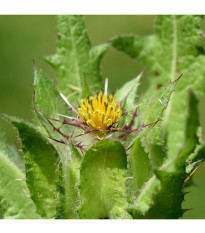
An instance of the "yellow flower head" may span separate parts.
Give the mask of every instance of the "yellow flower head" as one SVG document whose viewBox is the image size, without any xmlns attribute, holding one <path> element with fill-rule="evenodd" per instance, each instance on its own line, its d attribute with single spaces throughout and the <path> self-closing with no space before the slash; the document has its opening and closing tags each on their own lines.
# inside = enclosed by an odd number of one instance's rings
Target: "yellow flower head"
<svg viewBox="0 0 205 233">
<path fill-rule="evenodd" d="M 80 106 L 78 109 L 78 114 L 82 121 L 83 121 L 90 127 L 97 130 L 105 130 L 109 128 L 111 126 L 118 120 L 121 115 L 120 107 L 118 103 L 116 101 L 114 96 L 112 95 L 107 96 L 101 92 L 94 96 L 89 96 L 88 98 L 82 99 L 81 99 L 79 104 Z"/>
</svg>

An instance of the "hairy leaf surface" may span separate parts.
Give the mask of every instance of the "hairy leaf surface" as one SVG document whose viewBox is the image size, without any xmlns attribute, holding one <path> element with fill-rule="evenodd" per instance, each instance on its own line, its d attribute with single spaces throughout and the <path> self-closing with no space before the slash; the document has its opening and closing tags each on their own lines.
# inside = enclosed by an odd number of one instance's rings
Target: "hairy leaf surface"
<svg viewBox="0 0 205 233">
<path fill-rule="evenodd" d="M 101 89 L 100 62 L 102 57 L 108 48 L 108 44 L 104 44 L 99 46 L 92 46 L 88 38 L 84 22 L 83 17 L 78 15 L 59 15 L 58 18 L 58 39 L 57 50 L 55 54 L 45 59 L 53 66 L 57 73 L 59 80 L 59 88 L 65 96 L 69 97 L 69 101 L 76 105 L 79 97 L 84 86 L 84 75 L 86 75 L 87 81 L 90 89 L 95 91 Z"/>
<path fill-rule="evenodd" d="M 155 34 L 147 37 L 135 36 L 123 36 L 115 38 L 113 45 L 116 48 L 127 53 L 133 58 L 143 63 L 149 71 L 150 79 L 150 87 L 146 95 L 149 96 L 158 88 L 170 81 L 174 80 L 183 72 L 183 77 L 178 85 L 166 112 L 164 127 L 164 137 L 167 136 L 167 140 L 168 154 L 170 158 L 176 156 L 176 155 L 183 144 L 185 139 L 185 134 L 184 130 L 185 126 L 187 111 L 187 104 L 188 96 L 187 89 L 192 88 L 198 99 L 199 97 L 205 93 L 205 57 L 200 51 L 198 41 L 202 32 L 199 26 L 201 18 L 200 16 L 185 15 L 183 16 L 157 16 L 155 27 Z"/>
<path fill-rule="evenodd" d="M 151 166 L 158 167 L 162 165 L 166 158 L 165 147 L 164 142 L 162 138 L 162 131 L 161 122 L 164 117 L 165 108 L 166 109 L 170 99 L 172 92 L 173 92 L 178 81 L 178 79 L 165 85 L 158 90 L 148 99 L 144 99 L 140 105 L 140 113 L 136 121 L 135 127 L 138 126 L 148 125 L 151 124 L 151 125 L 145 128 L 142 127 L 142 131 L 138 131 L 135 133 L 131 133 L 127 141 L 128 141 L 130 146 L 135 142 L 136 138 L 141 138 L 142 143 L 145 150 L 148 154 L 151 161 Z"/>
<path fill-rule="evenodd" d="M 54 142 L 55 147 L 59 154 L 62 165 L 61 169 L 61 174 L 59 178 L 58 190 L 62 193 L 59 195 L 60 201 L 58 202 L 59 206 L 57 208 L 57 218 L 73 218 L 77 216 L 74 207 L 79 200 L 78 193 L 78 189 L 77 185 L 74 185 L 79 179 L 78 173 L 80 165 L 78 165 L 80 154 L 66 138 L 59 133 L 56 129 L 61 126 L 60 131 L 67 137 L 74 129 L 71 125 L 66 125 L 62 126 L 61 123 L 53 121 L 46 118 L 53 118 L 57 120 L 61 120 L 64 119 L 55 113 L 66 115 L 71 115 L 71 111 L 58 92 L 52 82 L 47 79 L 43 72 L 35 70 L 35 97 L 34 101 L 35 111 L 38 117 L 42 124 L 45 128 L 49 136 L 54 140 L 59 140 Z M 76 200 L 73 199 L 76 197 Z"/>
<path fill-rule="evenodd" d="M 79 209 L 80 214 L 80 218 L 91 219 L 102 218 L 100 219 L 111 218 L 130 218 L 129 214 L 127 213 L 125 209 L 127 205 L 125 185 L 126 177 L 127 160 L 125 150 L 122 145 L 118 142 L 112 142 L 105 140 L 99 142 L 94 146 L 86 152 L 81 166 L 80 175 L 80 189 L 81 193 L 82 201 L 81 205 Z"/>
<path fill-rule="evenodd" d="M 150 158 L 149 160 L 148 155 L 144 150 L 144 149 L 141 144 L 140 138 L 137 138 L 134 143 L 132 147 L 131 147 L 129 159 L 130 165 L 130 171 L 129 190 L 129 195 L 131 199 L 131 204 L 135 198 L 140 194 L 142 188 L 145 184 L 151 178 L 152 174 L 152 169 L 150 163 Z"/>
<path fill-rule="evenodd" d="M 54 129 L 49 123 L 47 118 L 51 118 L 62 121 L 64 119 L 57 114 L 61 114 L 71 116 L 71 111 L 69 107 L 64 101 L 62 98 L 54 85 L 46 76 L 42 71 L 36 69 L 34 75 L 34 88 L 35 86 L 34 104 L 35 112 L 41 123 L 48 133 L 51 138 L 61 140 L 61 139 L 65 140 L 65 138 L 56 131 Z M 66 126 L 62 128 L 62 132 L 67 135 L 74 129 L 70 126 Z M 60 123 L 50 120 L 51 123 L 57 128 L 61 125 Z"/>
<path fill-rule="evenodd" d="M 192 92 L 189 92 L 189 106 L 187 119 L 186 124 L 185 136 L 186 140 L 182 149 L 177 156 L 171 160 L 169 160 L 159 168 L 154 170 L 155 176 L 160 182 L 160 184 L 157 189 L 156 189 L 152 198 L 152 202 L 146 210 L 146 212 L 138 207 L 142 204 L 140 199 L 139 204 L 136 201 L 133 206 L 129 209 L 135 218 L 148 218 L 169 219 L 167 218 L 175 219 L 181 217 L 185 211 L 181 207 L 182 202 L 184 199 L 183 187 L 185 183 L 189 177 L 188 176 L 191 172 L 198 164 L 194 163 L 192 167 L 187 163 L 187 159 L 189 159 L 191 154 L 193 160 L 201 159 L 202 153 L 204 151 L 201 147 L 196 150 L 196 145 L 199 143 L 197 135 L 197 131 L 199 126 L 198 111 L 197 107 L 198 103 L 197 99 Z M 147 189 L 147 193 L 149 192 Z M 202 155 L 205 156 L 205 154 Z"/>
<path fill-rule="evenodd" d="M 1 138 L 0 149 L 0 206 L 2 218 L 9 219 L 39 219 L 42 217 L 36 213 L 36 206 L 30 198 L 30 194 L 25 182 L 24 177 L 23 171 L 18 168 L 10 158 L 12 151 L 7 154 L 10 149 Z"/>
<path fill-rule="evenodd" d="M 54 218 L 57 203 L 56 194 L 56 184 L 58 177 L 58 172 L 59 156 L 55 148 L 45 136 L 41 134 L 41 132 L 35 128 L 30 124 L 23 121 L 17 118 L 7 116 L 6 118 L 11 121 L 14 126 L 18 129 L 20 138 L 22 143 L 22 149 L 24 153 L 25 165 L 26 178 L 26 182 L 31 194 L 31 198 L 37 206 L 37 212 L 45 218 Z"/>
<path fill-rule="evenodd" d="M 145 125 L 155 121 L 160 120 L 158 123 L 145 130 L 141 133 L 143 134 L 142 138 L 145 149 L 149 154 L 149 156 L 151 160 L 151 162 L 154 167 L 158 167 L 162 165 L 162 164 L 165 160 L 166 159 L 165 146 L 162 136 L 162 131 L 161 122 L 164 118 L 164 114 L 170 100 L 172 92 L 175 90 L 175 87 L 178 81 L 178 79 L 174 81 L 167 84 L 162 87 L 143 103 L 140 110 L 141 114 L 141 120 Z"/>
<path fill-rule="evenodd" d="M 3 139 L 2 137 L 2 140 L 0 136 L 0 145 L 1 151 L 3 151 L 5 155 L 7 155 L 9 160 L 11 160 L 19 169 L 20 170 L 25 170 L 25 167 L 23 157 L 19 154 L 17 150 L 14 146 L 6 144 Z"/>
<path fill-rule="evenodd" d="M 79 218 L 79 216 L 77 212 L 76 213 L 78 206 L 79 208 L 80 200 L 80 193 L 79 189 L 80 177 L 80 169 L 82 158 L 81 154 L 79 152 L 71 142 L 70 143 L 70 152 L 72 161 L 70 165 L 69 176 L 69 184 L 70 188 L 68 194 L 67 193 L 68 211 L 67 209 L 69 216 L 70 214 L 70 218 Z"/>
</svg>

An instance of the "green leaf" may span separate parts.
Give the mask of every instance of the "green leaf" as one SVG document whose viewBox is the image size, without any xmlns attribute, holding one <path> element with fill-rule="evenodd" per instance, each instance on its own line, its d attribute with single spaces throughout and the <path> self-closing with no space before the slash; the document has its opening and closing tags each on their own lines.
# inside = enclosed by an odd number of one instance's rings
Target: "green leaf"
<svg viewBox="0 0 205 233">
<path fill-rule="evenodd" d="M 196 170 L 196 169 L 201 161 L 204 160 L 205 156 L 205 146 L 203 142 L 202 135 L 202 129 L 203 128 L 199 127 L 200 123 L 198 118 L 197 117 L 198 113 L 199 115 L 198 106 L 198 102 L 195 96 L 191 91 L 189 94 L 189 112 L 188 119 L 190 119 L 190 123 L 187 125 L 186 134 L 186 143 L 189 147 L 189 143 L 192 150 L 194 146 L 195 148 L 193 152 L 189 154 L 187 161 L 188 164 L 186 168 L 186 172 L 187 174 L 191 174 L 192 171 Z M 191 131 L 197 131 L 197 135 L 192 135 Z"/>
<path fill-rule="evenodd" d="M 144 149 L 141 144 L 140 138 L 137 138 L 131 148 L 129 157 L 130 169 L 129 191 L 130 193 L 131 191 L 131 203 L 138 196 L 142 188 L 149 180 L 152 176 L 152 169 L 150 163 L 150 158 L 149 160 L 148 155 L 144 150 Z"/>
<path fill-rule="evenodd" d="M 87 80 L 85 75 L 84 77 L 84 82 L 83 89 L 81 95 L 81 99 L 86 98 L 91 95 L 92 95 L 92 94 L 88 85 Z"/>
<path fill-rule="evenodd" d="M 153 201 L 153 206 L 145 216 L 145 218 L 158 219 L 176 219 L 182 216 L 183 212 L 181 208 L 181 204 L 184 199 L 184 194 L 182 191 L 182 187 L 184 182 L 185 176 L 185 174 L 176 172 L 171 173 L 163 171 L 159 171 L 155 173 L 157 173 L 157 177 L 161 182 L 161 187 L 159 192 L 154 196 Z"/>
<path fill-rule="evenodd" d="M 166 165 L 159 170 L 156 170 L 156 176 L 160 179 L 161 183 L 161 188 L 160 192 L 156 195 L 154 200 L 155 204 L 150 210 L 147 216 L 149 218 L 178 218 L 182 216 L 184 211 L 181 208 L 182 201 L 184 200 L 184 194 L 182 190 L 187 177 L 186 161 L 189 157 L 191 153 L 194 153 L 196 146 L 199 142 L 198 140 L 197 133 L 199 125 L 198 112 L 198 101 L 192 91 L 189 93 L 188 110 L 188 114 L 186 122 L 185 139 L 184 145 L 182 149 L 179 153 L 174 160 L 170 160 Z"/>
<path fill-rule="evenodd" d="M 68 147 L 69 151 L 68 155 L 72 158 L 70 159 L 63 157 L 62 157 L 61 161 L 63 162 L 59 165 L 60 173 L 59 179 L 57 183 L 58 199 L 59 200 L 58 205 L 56 211 L 56 218 L 59 219 L 75 219 L 79 218 L 78 212 L 77 211 L 80 201 L 80 197 L 78 185 L 79 185 L 80 175 L 80 167 L 81 161 L 82 159 L 80 154 L 77 149 L 73 146 L 71 142 L 70 142 Z"/>
<path fill-rule="evenodd" d="M 118 90 L 117 91 L 115 95 L 118 102 L 121 102 L 127 95 L 127 97 L 123 103 L 123 107 L 127 110 L 128 110 L 136 106 L 136 102 L 137 90 L 140 83 L 140 79 L 143 73 L 142 73 L 135 78 L 127 82 Z"/>
<path fill-rule="evenodd" d="M 184 199 L 184 194 L 182 190 L 183 188 L 184 182 L 187 176 L 185 170 L 185 164 L 184 158 L 178 155 L 174 160 L 171 160 L 159 168 L 154 170 L 155 174 L 152 179 L 155 182 L 151 182 L 156 184 L 156 178 L 159 184 L 155 186 L 155 190 L 151 192 L 149 191 L 152 195 L 152 200 L 147 207 L 148 207 L 144 213 L 134 206 L 133 205 L 132 212 L 135 218 L 158 219 L 176 219 L 182 216 L 184 212 L 181 207 L 182 202 Z M 178 166 L 178 164 L 184 164 L 184 168 Z"/>
<path fill-rule="evenodd" d="M 156 192 L 159 188 L 160 186 L 160 182 L 154 174 L 152 177 L 152 178 L 147 181 L 142 187 L 138 196 L 133 202 L 127 209 L 129 213 L 133 215 L 133 218 L 144 218 L 145 215 L 152 205 L 154 204 L 153 199 L 154 194 L 156 194 Z"/>
<path fill-rule="evenodd" d="M 80 214 L 80 218 L 87 219 L 95 219 L 102 218 L 100 219 L 111 218 L 130 218 L 129 214 L 125 210 L 127 205 L 125 184 L 126 178 L 127 160 L 125 150 L 123 146 L 118 142 L 112 142 L 105 140 L 99 142 L 85 153 L 80 172 L 80 189 L 82 200 L 81 205 L 79 209 Z"/>
<path fill-rule="evenodd" d="M 166 158 L 165 147 L 162 137 L 162 132 L 161 121 L 157 122 L 157 120 L 163 120 L 164 113 L 166 108 L 168 104 L 172 93 L 175 89 L 178 79 L 169 83 L 162 87 L 158 90 L 148 99 L 144 99 L 140 107 L 140 113 L 138 119 L 138 127 L 141 126 L 156 122 L 156 124 L 153 124 L 149 127 L 145 128 L 140 132 L 132 133 L 129 139 L 130 146 L 133 144 L 136 138 L 140 137 L 144 148 L 149 155 L 150 160 L 153 167 L 158 167 L 162 165 Z"/>
<path fill-rule="evenodd" d="M 158 87 L 165 85 L 169 80 L 173 81 L 183 72 L 183 77 L 180 82 L 175 91 L 166 113 L 164 125 L 164 137 L 167 136 L 167 140 L 168 154 L 169 158 L 175 157 L 182 146 L 185 138 L 185 134 L 184 130 L 186 122 L 188 93 L 186 92 L 190 87 L 198 98 L 205 93 L 205 71 L 204 66 L 205 60 L 205 56 L 200 53 L 198 40 L 202 32 L 199 26 L 202 16 L 182 15 L 184 16 L 157 16 L 155 27 L 155 34 L 147 37 L 135 36 L 130 36 L 118 37 L 113 40 L 113 46 L 119 50 L 123 51 L 130 55 L 133 58 L 143 63 L 149 72 L 150 78 L 150 87 L 147 93 L 148 98 Z"/>
<path fill-rule="evenodd" d="M 25 165 L 26 178 L 26 182 L 31 194 L 31 198 L 37 206 L 37 212 L 42 216 L 49 219 L 54 217 L 57 203 L 56 196 L 56 184 L 58 177 L 58 170 L 59 156 L 55 148 L 45 136 L 41 134 L 41 132 L 28 123 L 15 117 L 5 116 L 6 118 L 11 121 L 14 126 L 18 129 L 20 138 L 22 143 L 22 149 L 24 153 Z"/>
<path fill-rule="evenodd" d="M 53 66 L 57 73 L 59 80 L 59 88 L 65 96 L 70 96 L 69 101 L 76 105 L 77 101 L 80 95 L 80 91 L 84 88 L 84 73 L 87 78 L 88 84 L 91 90 L 99 90 L 101 87 L 100 64 L 101 58 L 108 48 L 108 44 L 104 44 L 99 46 L 92 46 L 88 38 L 83 17 L 78 15 L 59 15 L 58 18 L 58 35 L 57 50 L 55 54 L 45 59 Z"/>
<path fill-rule="evenodd" d="M 123 111 L 134 109 L 131 111 L 133 112 L 137 106 L 136 100 L 138 87 L 140 83 L 139 82 L 143 72 L 142 72 L 135 78 L 131 80 L 126 83 L 118 90 L 117 91 L 115 95 L 116 97 L 117 102 L 119 102 L 123 101 L 122 104 Z M 120 121 L 120 125 L 121 127 L 126 123 L 124 122 L 129 122 L 132 120 L 132 116 L 128 114 L 125 114 L 121 116 Z"/>
<path fill-rule="evenodd" d="M 4 214 L 4 210 L 0 207 L 0 219 L 3 219 Z"/>
<path fill-rule="evenodd" d="M 61 141 L 62 140 L 68 145 L 57 142 L 54 142 L 54 145 L 59 154 L 62 165 L 60 169 L 61 174 L 57 185 L 60 193 L 59 196 L 60 200 L 58 204 L 57 211 L 57 218 L 73 218 L 77 217 L 74 206 L 76 206 L 79 201 L 78 190 L 77 183 L 79 180 L 80 154 L 73 146 L 70 142 L 63 137 L 59 132 L 54 130 L 52 126 L 49 123 L 45 116 L 59 120 L 62 120 L 59 115 L 55 114 L 57 113 L 70 116 L 71 115 L 71 111 L 58 92 L 52 82 L 47 79 L 43 72 L 35 70 L 35 97 L 34 101 L 35 112 L 42 124 L 45 128 L 48 134 L 52 139 Z M 75 129 L 76 134 L 78 131 L 77 129 L 66 125 L 59 130 L 67 136 Z M 58 122 L 52 122 L 57 129 L 62 124 L 58 124 Z M 73 198 L 76 197 L 76 200 Z M 72 202 L 69 200 L 72 199 Z"/>
<path fill-rule="evenodd" d="M 48 80 L 46 76 L 42 71 L 35 69 L 34 78 L 35 95 L 34 96 L 34 106 L 35 112 L 43 127 L 45 128 L 51 138 L 59 140 L 66 140 L 58 133 L 60 132 L 55 131 L 53 127 L 51 125 L 46 118 L 53 118 L 59 120 L 63 120 L 61 119 L 63 118 L 56 114 L 61 114 L 69 116 L 72 114 L 70 109 L 68 106 L 61 97 L 59 93 L 53 83 L 49 80 Z M 73 126 L 66 126 L 61 128 L 61 131 L 67 135 L 73 130 Z M 53 124 L 57 127 L 61 126 L 61 123 L 56 122 L 52 121 Z M 43 130 L 42 126 L 41 129 Z"/>
<path fill-rule="evenodd" d="M 175 89 L 175 87 L 178 81 L 178 79 L 165 85 L 155 92 L 155 94 L 142 104 L 141 109 L 141 118 L 143 121 L 145 125 L 155 121 L 159 119 L 163 120 L 164 116 L 165 110 L 167 107 L 171 97 L 172 93 Z M 145 149 L 149 154 L 149 156 L 151 160 L 151 162 L 154 167 L 158 167 L 162 165 L 166 158 L 165 147 L 164 142 L 162 136 L 162 131 L 161 122 L 159 122 L 155 125 L 147 129 L 143 132 L 143 144 L 145 148 Z"/>
<path fill-rule="evenodd" d="M 0 136 L 0 145 L 1 151 L 4 151 L 4 154 L 7 155 L 8 159 L 12 161 L 19 169 L 23 171 L 24 170 L 25 170 L 24 160 L 23 159 L 17 151 L 17 149 L 11 145 L 6 144 L 3 139 L 2 140 Z"/>
<path fill-rule="evenodd" d="M 197 162 L 197 161 L 205 158 L 205 146 L 200 144 L 196 145 L 196 147 L 193 153 L 190 154 L 188 158 L 188 161 L 195 162 L 193 163 Z"/>
<path fill-rule="evenodd" d="M 130 213 L 133 213 L 133 209 L 137 209 L 142 212 L 143 215 L 147 210 L 152 201 L 152 196 L 158 184 L 158 182 L 155 176 L 154 180 L 150 178 L 152 178 L 153 174 L 148 155 L 144 150 L 141 143 L 141 138 L 140 137 L 135 140 L 135 141 L 132 147 L 131 147 L 129 159 L 130 167 L 130 177 L 128 185 L 129 185 L 129 195 L 130 203 L 131 203 L 128 209 Z"/>
<path fill-rule="evenodd" d="M 12 151 L 1 139 L 0 148 L 0 208 L 2 212 L 2 217 L 6 219 L 39 219 L 42 217 L 36 213 L 36 206 L 30 198 L 29 191 L 24 180 L 24 175 L 20 169 L 15 165 L 13 161 L 10 160 L 10 158 Z M 10 150 L 9 154 L 6 153 Z"/>
<path fill-rule="evenodd" d="M 179 155 L 178 155 L 180 163 L 177 164 L 178 169 L 182 169 L 185 170 L 186 162 L 186 161 L 192 152 L 193 153 L 195 150 L 198 143 L 199 145 L 199 140 L 197 134 L 198 129 L 200 125 L 199 119 L 198 116 L 199 115 L 198 108 L 198 101 L 196 97 L 191 90 L 190 92 L 189 90 L 188 109 L 188 114 L 186 122 L 185 133 L 185 141 L 183 147 L 179 153 Z"/>
<path fill-rule="evenodd" d="M 70 151 L 69 155 L 71 156 L 71 161 L 68 163 L 63 162 L 64 168 L 64 172 L 63 170 L 60 178 L 62 183 L 59 183 L 60 193 L 61 196 L 59 205 L 57 209 L 57 215 L 56 219 L 57 218 L 63 219 L 61 218 L 75 219 L 79 218 L 77 211 L 77 209 L 80 203 L 80 193 L 79 189 L 80 175 L 80 168 L 82 157 L 78 151 L 73 145 L 70 141 L 69 146 Z"/>
<path fill-rule="evenodd" d="M 132 214 L 134 218 L 159 219 L 176 219 L 182 216 L 183 212 L 181 208 L 181 204 L 184 199 L 184 194 L 182 190 L 186 175 L 184 170 L 176 170 L 176 163 L 181 162 L 178 157 L 177 159 L 170 161 L 166 164 L 165 164 L 160 168 L 155 170 L 155 175 L 146 183 L 142 189 L 140 194 L 132 205 L 127 210 Z"/>
<path fill-rule="evenodd" d="M 137 200 L 134 204 L 130 209 L 135 218 L 154 218 L 165 219 L 169 218 L 174 219 L 181 217 L 185 211 L 181 207 L 182 202 L 184 199 L 183 186 L 187 180 L 188 176 L 191 172 L 199 163 L 191 164 L 191 168 L 189 163 L 186 167 L 186 162 L 189 158 L 193 158 L 195 161 L 201 158 L 202 152 L 204 152 L 204 148 L 195 146 L 200 143 L 199 142 L 197 135 L 199 125 L 198 114 L 198 103 L 197 99 L 193 93 L 189 91 L 188 114 L 186 124 L 185 136 L 186 140 L 183 147 L 177 156 L 171 160 L 167 160 L 160 168 L 154 170 L 155 175 L 160 182 L 160 184 L 156 190 L 152 198 L 152 205 L 148 205 L 146 211 L 143 211 L 138 207 L 142 205 L 141 200 Z M 147 189 L 147 193 L 151 193 Z"/>
</svg>

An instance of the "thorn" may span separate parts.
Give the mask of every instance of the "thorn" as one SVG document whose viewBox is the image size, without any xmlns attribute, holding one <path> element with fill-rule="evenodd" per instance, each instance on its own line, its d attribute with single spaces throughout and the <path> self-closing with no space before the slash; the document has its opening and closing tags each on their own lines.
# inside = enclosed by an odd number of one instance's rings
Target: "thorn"
<svg viewBox="0 0 205 233">
<path fill-rule="evenodd" d="M 105 96 L 107 96 L 108 90 L 108 78 L 106 78 L 105 81 L 105 91 L 104 92 Z"/>
<path fill-rule="evenodd" d="M 183 187 L 184 185 L 191 177 L 196 171 L 198 168 L 197 166 L 191 173 L 192 174 L 188 175 L 183 184 Z"/>
<path fill-rule="evenodd" d="M 113 129 L 113 131 L 117 131 L 124 132 L 128 134 L 134 132 L 139 131 L 146 127 L 150 126 L 154 127 L 160 120 L 160 117 L 158 120 L 145 125 L 144 124 L 141 126 L 132 130 L 128 130 L 124 129 L 126 130 L 122 129 Z"/>
<path fill-rule="evenodd" d="M 182 77 L 183 73 L 175 80 L 173 81 L 176 82 L 174 81 L 178 82 L 181 77 Z"/>
<path fill-rule="evenodd" d="M 131 111 L 135 109 L 139 109 L 137 108 L 141 105 L 138 104 L 138 105 L 130 109 L 123 112 L 122 115 L 126 114 Z"/>
<path fill-rule="evenodd" d="M 77 113 L 77 111 L 71 104 L 67 99 L 61 92 L 60 94 L 61 96 L 66 103 L 71 109 L 73 111 L 76 113 Z"/>
<path fill-rule="evenodd" d="M 50 137 L 47 137 L 54 141 L 67 145 L 67 143 L 62 140 L 63 139 L 59 140 L 55 139 Z"/>
<path fill-rule="evenodd" d="M 137 107 L 134 112 L 132 116 L 132 118 L 130 122 L 130 124 L 129 124 L 127 129 L 131 129 L 134 122 L 134 120 L 137 115 L 137 113 L 138 107 Z M 139 106 L 139 105 L 138 104 L 138 106 Z"/>
<path fill-rule="evenodd" d="M 75 136 L 75 138 L 82 136 L 88 133 L 84 132 L 83 132 L 81 133 L 80 134 Z"/>
<path fill-rule="evenodd" d="M 85 72 L 83 75 L 84 75 L 84 82 L 87 87 L 87 80 Z"/>
<path fill-rule="evenodd" d="M 92 150 L 96 152 L 97 150 L 98 149 L 93 149 L 92 147 Z"/>
<path fill-rule="evenodd" d="M 164 107 L 166 108 L 166 105 L 163 104 L 160 98 L 159 100 L 160 104 Z"/>
<path fill-rule="evenodd" d="M 76 118 L 74 117 L 68 116 L 61 114 L 56 113 L 56 115 L 60 116 L 73 120 L 78 121 L 82 123 L 84 123 L 80 118 Z"/>
<path fill-rule="evenodd" d="M 190 191 L 186 191 L 182 193 L 185 195 L 186 195 L 192 192 Z"/>
<path fill-rule="evenodd" d="M 34 89 L 33 94 L 33 103 L 35 106 L 35 96 L 36 94 Z"/>
<path fill-rule="evenodd" d="M 200 33 L 200 37 L 204 38 L 205 36 L 205 34 L 204 33 Z"/>
<path fill-rule="evenodd" d="M 113 45 L 114 41 L 110 40 L 107 40 L 107 43 Z"/>
<path fill-rule="evenodd" d="M 185 212 L 195 209 L 193 208 L 186 208 L 188 209 L 183 209 L 181 210 L 182 214 L 182 216 Z"/>
<path fill-rule="evenodd" d="M 77 94 L 79 92 L 76 91 L 70 94 L 66 97 L 68 99 L 73 96 Z"/>
<path fill-rule="evenodd" d="M 128 148 L 127 146 L 126 150 L 127 152 L 130 148 L 131 150 L 131 148 L 134 144 L 133 141 L 132 143 Z"/>
<path fill-rule="evenodd" d="M 67 125 L 74 126 L 82 129 L 85 130 L 83 126 L 77 123 L 73 123 L 67 122 L 64 118 L 64 121 L 63 121 L 56 119 L 47 117 L 44 115 L 49 123 L 52 124 L 52 125 L 54 129 L 54 130 L 58 131 L 58 128 L 55 127 L 49 120 L 49 119 L 54 121 L 59 122 L 62 124 Z"/>
<path fill-rule="evenodd" d="M 68 87 L 72 89 L 77 91 L 82 92 L 82 88 L 69 84 L 67 84 Z"/>
<path fill-rule="evenodd" d="M 42 113 L 45 118 L 47 119 L 48 123 L 52 126 L 54 131 L 56 131 L 60 134 L 65 138 L 68 140 L 70 139 L 69 136 L 66 135 L 62 133 L 59 129 L 55 127 L 49 119 L 48 117 L 47 117 Z M 58 120 L 57 120 L 55 121 L 62 122 Z M 55 120 L 54 118 L 53 120 Z M 70 122 L 70 124 L 71 124 L 71 123 Z"/>
</svg>

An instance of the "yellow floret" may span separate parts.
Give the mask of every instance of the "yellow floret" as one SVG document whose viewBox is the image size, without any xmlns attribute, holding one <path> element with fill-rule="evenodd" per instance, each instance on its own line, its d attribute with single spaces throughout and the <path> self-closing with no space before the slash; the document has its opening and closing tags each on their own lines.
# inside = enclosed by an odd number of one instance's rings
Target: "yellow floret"
<svg viewBox="0 0 205 233">
<path fill-rule="evenodd" d="M 79 116 L 88 126 L 98 130 L 104 130 L 108 128 L 116 122 L 121 115 L 120 108 L 119 104 L 116 101 L 114 96 L 112 95 L 107 96 L 101 92 L 94 96 L 90 96 L 86 99 L 81 99 L 79 105 L 81 106 L 78 108 L 78 112 Z"/>
</svg>

